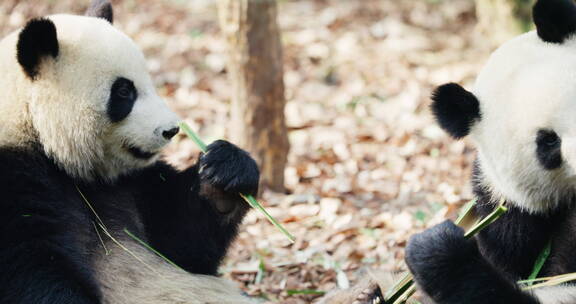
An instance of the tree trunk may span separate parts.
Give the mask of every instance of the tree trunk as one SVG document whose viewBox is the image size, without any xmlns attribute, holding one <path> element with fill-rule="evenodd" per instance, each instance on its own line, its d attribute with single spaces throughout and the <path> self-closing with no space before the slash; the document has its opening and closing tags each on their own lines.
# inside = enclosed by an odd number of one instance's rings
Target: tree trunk
<svg viewBox="0 0 576 304">
<path fill-rule="evenodd" d="M 478 30 L 482 37 L 489 38 L 491 43 L 498 45 L 523 32 L 530 30 L 532 26 L 531 17 L 531 9 L 535 0 L 476 0 L 476 11 L 478 19 Z"/>
<path fill-rule="evenodd" d="M 228 70 L 233 89 L 231 114 L 232 120 L 231 136 L 236 143 L 250 152 L 260 165 L 263 186 L 276 191 L 284 191 L 284 170 L 287 160 L 289 145 L 284 115 L 285 99 L 284 93 L 282 48 L 279 29 L 276 21 L 277 5 L 276 0 L 220 0 L 220 24 L 227 41 L 229 57 Z"/>
</svg>

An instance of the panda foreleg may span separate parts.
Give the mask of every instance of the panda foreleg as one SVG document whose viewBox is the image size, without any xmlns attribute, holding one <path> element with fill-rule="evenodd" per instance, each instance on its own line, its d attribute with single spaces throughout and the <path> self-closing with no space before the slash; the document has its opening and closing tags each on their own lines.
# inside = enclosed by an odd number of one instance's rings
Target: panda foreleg
<svg viewBox="0 0 576 304">
<path fill-rule="evenodd" d="M 480 253 L 475 240 L 469 240 L 464 237 L 464 231 L 450 221 L 446 221 L 410 238 L 406 251 L 406 262 L 420 288 L 438 304 L 456 304 L 465 303 L 470 304 L 501 303 L 536 304 L 540 303 L 537 299 L 527 293 L 522 292 L 516 284 L 508 280 L 489 264 Z"/>
<path fill-rule="evenodd" d="M 218 223 L 222 227 L 223 231 L 229 231 L 228 236 L 235 237 L 237 232 L 237 226 L 241 223 L 249 208 L 249 206 L 240 195 L 251 195 L 256 196 L 258 192 L 259 180 L 259 170 L 256 163 L 247 152 L 226 141 L 218 140 L 208 146 L 206 151 L 200 158 L 197 165 L 198 169 L 199 183 L 199 196 L 210 203 L 213 213 L 212 215 L 214 223 Z"/>
<path fill-rule="evenodd" d="M 152 246 L 178 265 L 191 273 L 215 275 L 222 259 L 226 254 L 230 244 L 237 234 L 239 226 L 250 206 L 240 197 L 239 193 L 255 195 L 258 189 L 259 174 L 257 166 L 253 159 L 245 152 L 225 141 L 217 141 L 210 145 L 197 164 L 179 173 L 167 164 L 159 163 L 144 174 L 143 178 L 153 182 L 146 182 L 139 178 L 138 184 L 147 184 L 142 195 L 145 206 L 143 210 L 145 225 Z M 161 181 L 157 176 L 163 176 Z"/>
</svg>

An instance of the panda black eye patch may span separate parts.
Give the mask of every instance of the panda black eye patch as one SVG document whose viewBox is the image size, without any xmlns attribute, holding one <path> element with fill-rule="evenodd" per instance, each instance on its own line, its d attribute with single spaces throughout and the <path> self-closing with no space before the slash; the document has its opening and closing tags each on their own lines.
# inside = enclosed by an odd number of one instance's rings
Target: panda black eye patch
<svg viewBox="0 0 576 304">
<path fill-rule="evenodd" d="M 107 108 L 107 113 L 111 121 L 115 123 L 121 121 L 127 117 L 131 112 L 135 102 L 137 98 L 137 91 L 135 87 L 133 82 L 125 78 L 120 77 L 115 80 L 112 86 Z"/>
<path fill-rule="evenodd" d="M 559 136 L 552 130 L 546 129 L 542 129 L 537 132 L 536 141 L 536 152 L 538 160 L 543 167 L 547 170 L 552 170 L 556 169 L 560 167 L 562 163 L 561 149 L 561 140 Z"/>
</svg>

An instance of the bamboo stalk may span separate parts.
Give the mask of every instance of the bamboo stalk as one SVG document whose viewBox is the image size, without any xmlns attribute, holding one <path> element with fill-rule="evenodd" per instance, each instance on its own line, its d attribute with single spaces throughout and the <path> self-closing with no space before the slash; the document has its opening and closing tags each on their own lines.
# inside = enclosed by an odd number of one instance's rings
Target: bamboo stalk
<svg viewBox="0 0 576 304">
<path fill-rule="evenodd" d="M 524 287 L 523 290 L 530 290 L 538 288 L 554 286 L 566 283 L 572 281 L 576 280 L 576 273 L 570 273 L 566 274 L 555 276 L 535 279 L 531 280 L 527 280 L 521 281 L 518 283 L 523 283 L 536 282 L 543 281 L 543 282 L 533 285 Z"/>
</svg>

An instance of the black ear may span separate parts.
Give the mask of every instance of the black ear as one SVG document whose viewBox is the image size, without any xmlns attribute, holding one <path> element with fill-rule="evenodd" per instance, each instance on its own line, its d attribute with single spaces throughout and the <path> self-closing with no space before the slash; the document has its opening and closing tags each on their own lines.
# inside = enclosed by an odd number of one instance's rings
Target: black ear
<svg viewBox="0 0 576 304">
<path fill-rule="evenodd" d="M 432 97 L 433 102 L 431 106 L 432 111 L 439 125 L 452 136 L 457 139 L 461 138 L 469 134 L 471 127 L 475 121 L 481 118 L 478 99 L 470 92 L 466 90 L 459 85 L 454 83 L 449 83 L 439 87 L 433 92 Z"/>
<path fill-rule="evenodd" d="M 561 43 L 570 36 L 576 33 L 576 6 L 573 0 L 538 0 L 533 9 L 533 19 L 536 26 L 538 35 L 543 41 L 555 43 Z"/>
<path fill-rule="evenodd" d="M 113 22 L 113 9 L 111 3 L 107 0 L 93 0 L 85 13 L 86 16 L 89 16 L 98 18 L 102 18 L 106 20 L 112 24 Z"/>
<path fill-rule="evenodd" d="M 37 18 L 29 21 L 19 35 L 19 39 L 17 45 L 17 59 L 26 74 L 33 80 L 35 79 L 38 74 L 40 65 L 42 58 L 49 56 L 56 58 L 59 53 L 59 47 L 56 28 L 53 22 L 48 19 L 42 18 Z"/>
</svg>

